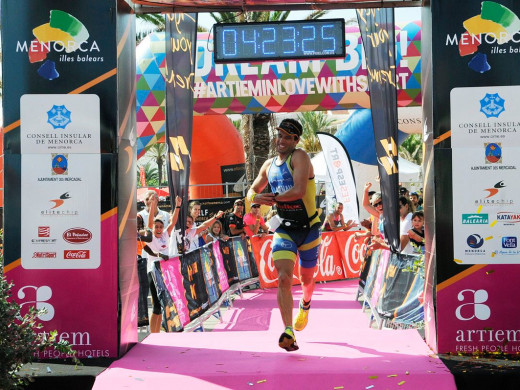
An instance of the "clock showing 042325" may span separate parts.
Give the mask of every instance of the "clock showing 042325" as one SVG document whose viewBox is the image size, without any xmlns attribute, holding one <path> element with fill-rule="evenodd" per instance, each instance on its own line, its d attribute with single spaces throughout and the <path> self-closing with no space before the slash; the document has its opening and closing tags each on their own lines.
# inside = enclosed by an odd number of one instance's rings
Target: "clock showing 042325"
<svg viewBox="0 0 520 390">
<path fill-rule="evenodd" d="M 328 58 L 334 58 L 345 57 L 345 24 L 344 19 L 324 19 L 320 20 L 287 21 L 269 22 L 237 23 L 220 23 L 214 25 L 214 63 L 235 62 L 251 62 L 273 60 Z"/>
</svg>

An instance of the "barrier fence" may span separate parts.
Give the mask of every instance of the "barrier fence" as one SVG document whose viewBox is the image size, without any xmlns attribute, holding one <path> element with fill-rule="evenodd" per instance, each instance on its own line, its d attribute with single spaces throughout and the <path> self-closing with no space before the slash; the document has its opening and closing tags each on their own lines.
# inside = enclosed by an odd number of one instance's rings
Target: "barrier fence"
<svg viewBox="0 0 520 390">
<path fill-rule="evenodd" d="M 369 307 L 371 314 L 371 323 L 375 321 L 379 327 L 402 328 L 421 327 L 424 323 L 423 301 L 424 285 L 424 255 L 410 255 L 396 254 L 386 250 L 376 250 L 366 256 L 365 261 L 361 269 L 358 293 L 358 297 L 363 297 L 363 308 Z"/>
<path fill-rule="evenodd" d="M 277 275 L 272 258 L 271 244 L 273 235 L 255 236 L 248 240 L 236 236 L 226 241 L 215 241 L 182 256 L 159 262 L 160 267 L 154 269 L 154 280 L 163 311 L 163 328 L 169 332 L 188 330 L 200 327 L 205 319 L 218 312 L 223 302 L 230 302 L 230 294 L 237 292 L 241 293 L 244 287 L 259 282 L 262 288 L 277 287 Z M 366 248 L 362 239 L 358 239 L 354 232 L 322 233 L 322 244 L 315 276 L 317 282 L 358 277 L 361 265 Z M 295 267 L 294 284 L 299 283 L 298 274 L 299 267 Z"/>
</svg>

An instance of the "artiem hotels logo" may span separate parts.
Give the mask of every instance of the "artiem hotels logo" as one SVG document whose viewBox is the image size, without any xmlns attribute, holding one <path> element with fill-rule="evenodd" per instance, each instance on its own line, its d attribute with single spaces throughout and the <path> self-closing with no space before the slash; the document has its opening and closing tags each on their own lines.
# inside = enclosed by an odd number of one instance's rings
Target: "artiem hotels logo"
<svg viewBox="0 0 520 390">
<path fill-rule="evenodd" d="M 96 41 L 88 42 L 90 34 L 82 22 L 70 14 L 60 10 L 51 10 L 50 15 L 49 22 L 36 27 L 32 31 L 35 39 L 31 41 L 18 41 L 16 47 L 16 52 L 23 52 L 28 53 L 29 63 L 36 63 L 43 62 L 37 71 L 38 75 L 47 80 L 54 80 L 60 76 L 56 68 L 56 62 L 47 57 L 54 53 L 59 53 L 58 62 L 103 62 L 104 58 L 102 56 L 98 56 L 100 49 Z M 78 52 L 82 53 L 75 55 L 69 54 Z M 95 56 L 89 55 L 93 53 L 97 54 Z"/>
</svg>

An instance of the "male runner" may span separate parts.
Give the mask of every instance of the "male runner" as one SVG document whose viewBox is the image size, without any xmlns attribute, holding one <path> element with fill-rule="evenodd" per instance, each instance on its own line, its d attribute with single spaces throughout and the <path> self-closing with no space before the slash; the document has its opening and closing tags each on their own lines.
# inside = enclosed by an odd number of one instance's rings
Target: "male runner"
<svg viewBox="0 0 520 390">
<path fill-rule="evenodd" d="M 271 205 L 276 204 L 277 213 L 281 220 L 281 224 L 275 231 L 272 244 L 273 258 L 278 274 L 278 290 L 277 299 L 285 329 L 279 339 L 279 346 L 288 351 L 294 351 L 298 349 L 293 330 L 303 330 L 307 324 L 311 300 L 314 288 L 314 273 L 318 258 L 321 240 L 320 231 L 320 222 L 316 208 L 315 199 L 316 189 L 313 168 L 309 157 L 305 151 L 296 148 L 302 133 L 302 125 L 294 119 L 285 119 L 279 124 L 276 145 L 278 156 L 269 159 L 264 163 L 247 196 L 251 203 Z M 300 279 L 304 298 L 300 301 L 299 312 L 293 326 L 292 315 L 293 300 L 291 289 L 297 251 L 300 259 Z M 269 182 L 272 193 L 261 193 Z"/>
</svg>

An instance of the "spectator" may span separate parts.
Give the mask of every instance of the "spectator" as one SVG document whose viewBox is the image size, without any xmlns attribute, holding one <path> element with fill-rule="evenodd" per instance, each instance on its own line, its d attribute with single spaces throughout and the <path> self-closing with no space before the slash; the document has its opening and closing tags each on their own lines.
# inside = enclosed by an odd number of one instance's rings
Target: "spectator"
<svg viewBox="0 0 520 390">
<path fill-rule="evenodd" d="M 195 226 L 193 218 L 188 214 L 186 224 L 185 241 L 184 250 L 187 253 L 199 248 L 199 237 L 200 233 L 208 229 L 211 224 L 216 220 L 222 217 L 224 211 L 219 211 L 218 213 L 204 222 L 200 226 Z"/>
<path fill-rule="evenodd" d="M 399 194 L 400 196 L 404 196 L 408 198 L 409 196 L 409 192 L 407 188 L 405 187 L 400 187 Z"/>
<path fill-rule="evenodd" d="M 252 203 L 250 212 L 244 216 L 243 220 L 244 224 L 244 230 L 247 236 L 251 237 L 258 234 L 265 235 L 269 230 L 269 229 L 265 222 L 264 218 L 261 217 L 260 212 L 260 204 Z M 263 230 L 260 232 L 260 227 Z"/>
<path fill-rule="evenodd" d="M 178 195 L 176 198 L 176 207 L 174 211 L 170 222 L 166 230 L 164 230 L 164 219 L 159 216 L 157 212 L 157 207 L 158 199 L 155 195 L 149 202 L 150 207 L 149 212 L 148 227 L 153 229 L 153 236 L 152 241 L 143 248 L 149 254 L 147 267 L 148 275 L 148 279 L 153 306 L 152 315 L 150 319 L 150 333 L 159 333 L 161 325 L 161 306 L 154 281 L 154 268 L 160 269 L 159 261 L 164 260 L 168 260 L 169 243 L 170 235 L 177 221 L 182 200 Z"/>
<path fill-rule="evenodd" d="M 358 225 L 354 221 L 350 220 L 346 223 L 344 222 L 344 218 L 342 214 L 343 208 L 343 204 L 340 202 L 334 205 L 334 211 L 327 216 L 322 227 L 322 231 L 337 231 L 344 230 L 346 231 L 353 227 Z"/>
<path fill-rule="evenodd" d="M 148 243 L 152 241 L 153 235 L 152 231 L 148 228 L 144 226 L 144 222 L 142 216 L 138 214 L 137 217 L 137 264 L 139 288 L 138 307 L 138 326 L 145 326 L 149 325 L 148 310 L 148 304 L 147 302 L 149 289 L 149 285 L 147 275 L 147 259 L 142 257 L 143 247 Z"/>
<path fill-rule="evenodd" d="M 406 254 L 412 254 L 414 251 L 412 246 L 410 243 L 410 238 L 408 234 L 409 230 L 412 229 L 412 221 L 411 203 L 408 197 L 404 196 L 399 197 L 400 209 L 400 244 L 401 253 Z"/>
<path fill-rule="evenodd" d="M 188 213 L 192 218 L 194 222 L 194 226 L 198 226 L 197 220 L 200 215 L 201 209 L 201 204 L 199 201 L 195 200 L 189 203 L 188 209 Z M 203 231 L 199 236 L 199 247 L 204 245 L 205 243 L 205 237 L 206 231 Z"/>
<path fill-rule="evenodd" d="M 407 232 L 410 238 L 410 242 L 414 249 L 416 253 L 420 253 L 424 254 L 425 239 L 424 238 L 424 216 L 423 211 L 415 211 L 412 216 L 412 229 Z"/>
<path fill-rule="evenodd" d="M 208 233 L 205 238 L 205 243 L 210 243 L 216 240 L 228 241 L 229 237 L 227 235 L 223 234 L 223 228 L 222 224 L 219 220 L 215 220 L 209 229 Z"/>
<path fill-rule="evenodd" d="M 224 225 L 227 235 L 231 237 L 238 236 L 245 237 L 244 224 L 243 218 L 244 206 L 244 202 L 241 198 L 234 201 L 234 208 L 232 212 L 226 214 L 225 219 Z"/>
<path fill-rule="evenodd" d="M 417 192 L 414 192 L 410 193 L 410 199 L 414 211 L 420 211 L 423 209 L 421 204 L 419 202 L 419 196 Z"/>
</svg>

